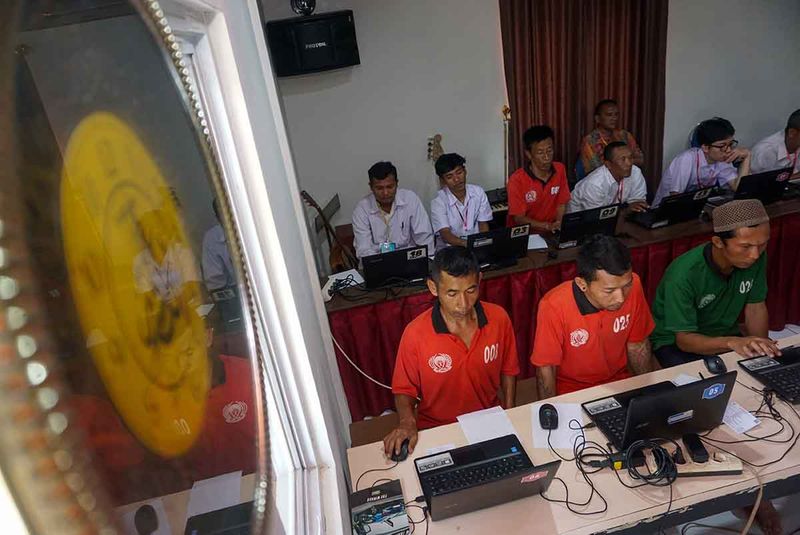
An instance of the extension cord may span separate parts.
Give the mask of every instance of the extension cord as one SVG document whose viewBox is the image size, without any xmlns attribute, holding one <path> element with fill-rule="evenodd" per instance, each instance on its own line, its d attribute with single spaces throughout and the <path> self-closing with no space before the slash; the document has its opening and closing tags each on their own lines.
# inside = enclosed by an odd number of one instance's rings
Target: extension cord
<svg viewBox="0 0 800 535">
<path fill-rule="evenodd" d="M 743 466 L 740 460 L 734 457 L 730 456 L 718 451 L 714 451 L 708 462 L 702 463 L 696 463 L 688 459 L 684 464 L 676 464 L 678 473 L 678 477 L 694 477 L 728 475 L 739 475 L 743 473 Z M 646 454 L 646 460 L 648 467 L 652 470 L 656 469 L 656 465 L 652 455 L 648 451 Z"/>
</svg>

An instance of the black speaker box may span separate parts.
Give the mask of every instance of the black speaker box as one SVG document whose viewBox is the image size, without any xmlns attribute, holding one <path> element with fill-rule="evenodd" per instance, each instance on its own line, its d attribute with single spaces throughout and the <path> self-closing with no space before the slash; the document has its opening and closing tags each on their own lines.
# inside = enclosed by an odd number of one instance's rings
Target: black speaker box
<svg viewBox="0 0 800 535">
<path fill-rule="evenodd" d="M 266 22 L 267 40 L 276 74 L 280 77 L 324 71 L 361 64 L 356 38 L 352 9 Z"/>
</svg>

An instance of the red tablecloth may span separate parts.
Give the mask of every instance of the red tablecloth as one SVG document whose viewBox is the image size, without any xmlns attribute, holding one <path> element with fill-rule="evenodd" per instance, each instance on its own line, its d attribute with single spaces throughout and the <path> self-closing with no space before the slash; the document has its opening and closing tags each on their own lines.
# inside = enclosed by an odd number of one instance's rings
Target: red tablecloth
<svg viewBox="0 0 800 535">
<path fill-rule="evenodd" d="M 427 293 L 329 313 L 329 320 L 333 336 L 356 364 L 369 375 L 390 386 L 397 347 L 406 324 L 433 303 L 433 296 Z M 545 293 L 561 282 L 575 276 L 575 262 L 567 262 L 486 280 L 481 285 L 481 299 L 502 305 L 510 315 L 516 333 L 522 378 L 530 377 L 535 372 L 529 362 L 533 339 L 538 302 Z M 768 305 L 771 329 L 780 330 L 788 323 L 800 323 L 800 214 L 792 214 L 771 220 L 771 237 L 768 247 Z M 652 303 L 658 283 L 671 260 L 709 239 L 705 233 L 631 249 L 633 269 L 641 277 L 648 300 Z M 390 391 L 374 384 L 359 374 L 336 349 L 337 361 L 353 421 L 360 420 L 369 415 L 378 415 L 384 410 L 395 405 Z"/>
</svg>

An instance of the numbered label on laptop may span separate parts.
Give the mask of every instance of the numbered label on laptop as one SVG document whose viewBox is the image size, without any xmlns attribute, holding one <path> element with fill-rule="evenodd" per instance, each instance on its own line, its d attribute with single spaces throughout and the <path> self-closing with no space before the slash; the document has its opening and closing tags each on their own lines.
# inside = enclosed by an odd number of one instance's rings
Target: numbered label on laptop
<svg viewBox="0 0 800 535">
<path fill-rule="evenodd" d="M 520 226 L 512 227 L 510 237 L 513 238 L 521 236 L 527 236 L 529 233 L 529 225 L 522 225 Z"/>
<path fill-rule="evenodd" d="M 423 247 L 424 248 L 419 248 L 413 249 L 408 251 L 407 255 L 407 259 L 409 260 L 413 260 L 425 256 L 426 249 Z"/>
<path fill-rule="evenodd" d="M 584 404 L 584 408 L 589 414 L 593 415 L 621 408 L 621 404 L 613 397 L 609 397 Z"/>
<path fill-rule="evenodd" d="M 697 191 L 692 198 L 694 199 L 692 200 L 699 200 L 707 198 L 710 194 L 711 193 L 711 189 L 703 189 Z"/>
<path fill-rule="evenodd" d="M 618 208 L 617 206 L 613 206 L 602 209 L 599 215 L 599 219 L 602 220 L 614 217 L 617 214 Z"/>
</svg>

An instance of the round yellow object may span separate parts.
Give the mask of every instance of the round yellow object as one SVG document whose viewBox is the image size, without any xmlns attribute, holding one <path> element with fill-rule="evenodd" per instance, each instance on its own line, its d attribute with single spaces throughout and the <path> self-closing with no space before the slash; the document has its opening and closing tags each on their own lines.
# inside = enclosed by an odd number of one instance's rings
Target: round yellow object
<svg viewBox="0 0 800 535">
<path fill-rule="evenodd" d="M 196 263 L 180 216 L 158 166 L 135 132 L 123 121 L 109 112 L 96 112 L 84 118 L 71 135 L 66 148 L 61 189 L 61 216 L 65 254 L 72 293 L 89 351 L 112 400 L 128 427 L 148 449 L 166 458 L 181 455 L 193 445 L 202 428 L 210 379 L 204 322 L 194 311 L 200 300 Z"/>
</svg>

